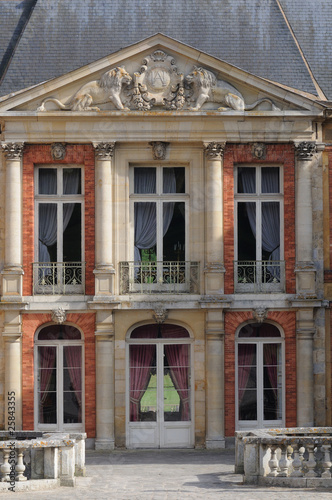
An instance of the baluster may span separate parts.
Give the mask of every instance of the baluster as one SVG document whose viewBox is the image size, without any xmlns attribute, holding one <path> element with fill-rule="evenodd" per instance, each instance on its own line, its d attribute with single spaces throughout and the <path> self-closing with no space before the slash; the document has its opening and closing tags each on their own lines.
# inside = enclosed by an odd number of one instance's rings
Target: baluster
<svg viewBox="0 0 332 500">
<path fill-rule="evenodd" d="M 23 474 L 25 470 L 25 466 L 23 460 L 23 449 L 19 449 L 18 448 L 17 453 L 16 476 L 16 481 L 25 481 L 28 479 Z"/>
<path fill-rule="evenodd" d="M 288 470 L 289 472 L 290 461 L 288 460 L 287 453 L 287 445 L 283 445 L 280 447 L 281 451 L 281 457 L 279 463 L 280 472 L 279 472 L 278 476 L 285 477 L 287 477 L 289 473 Z"/>
<path fill-rule="evenodd" d="M 279 446 L 270 446 L 271 452 L 271 458 L 268 464 L 270 469 L 270 473 L 266 476 L 269 477 L 276 477 L 278 474 L 278 460 L 276 455 L 276 451 L 278 447 Z"/>
<path fill-rule="evenodd" d="M 322 447 L 321 447 L 324 454 L 324 460 L 322 464 L 324 471 L 321 475 L 322 478 L 331 478 L 331 473 L 330 469 L 332 464 L 331 465 L 330 454 L 330 446 L 329 444 L 327 445 L 322 445 Z"/>
<path fill-rule="evenodd" d="M 315 445 L 313 444 L 309 444 L 308 443 L 307 448 L 309 455 L 308 459 L 305 463 L 308 469 L 308 472 L 306 473 L 306 477 L 316 477 L 316 474 L 314 470 L 316 463 L 314 452 Z"/>
<path fill-rule="evenodd" d="M 10 480 L 10 467 L 9 460 L 10 450 L 6 448 L 4 449 L 3 450 L 3 463 L 1 466 L 2 477 L 1 481 L 4 482 L 9 482 Z"/>
<path fill-rule="evenodd" d="M 294 454 L 294 458 L 292 463 L 293 471 L 291 474 L 291 477 L 302 477 L 303 475 L 302 470 L 301 472 L 303 457 L 303 452 L 302 450 L 302 454 L 299 449 L 299 445 L 297 444 L 292 444 Z M 300 453 L 302 458 L 301 460 L 300 455 Z"/>
</svg>

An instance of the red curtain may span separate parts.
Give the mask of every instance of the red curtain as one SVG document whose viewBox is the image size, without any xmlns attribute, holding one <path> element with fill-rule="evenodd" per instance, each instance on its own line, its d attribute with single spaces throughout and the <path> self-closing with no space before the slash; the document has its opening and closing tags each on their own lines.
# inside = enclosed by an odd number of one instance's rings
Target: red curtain
<svg viewBox="0 0 332 500">
<path fill-rule="evenodd" d="M 151 364 L 155 356 L 156 346 L 154 345 L 148 345 L 131 345 L 130 348 L 130 421 L 135 422 L 139 420 L 139 412 L 140 402 L 150 381 L 151 373 Z"/>
<path fill-rule="evenodd" d="M 181 420 L 186 421 L 190 420 L 190 416 L 189 385 L 189 345 L 182 344 L 176 344 L 172 345 L 165 345 L 165 353 L 167 358 L 170 371 L 170 375 L 173 383 L 179 395 L 181 403 Z"/>
<path fill-rule="evenodd" d="M 68 369 L 70 380 L 74 390 L 77 401 L 79 405 L 78 420 L 80 423 L 82 420 L 82 372 L 81 368 L 82 358 L 81 346 L 64 346 L 66 365 Z"/>
<path fill-rule="evenodd" d="M 38 353 L 40 373 L 40 378 L 39 413 L 39 419 L 40 423 L 44 423 L 44 413 L 43 409 L 45 402 L 47 398 L 52 376 L 55 367 L 56 357 L 56 346 L 40 346 L 38 349 Z"/>
<path fill-rule="evenodd" d="M 238 344 L 238 388 L 239 406 L 243 398 L 249 379 L 253 361 L 256 353 L 256 344 Z"/>
</svg>

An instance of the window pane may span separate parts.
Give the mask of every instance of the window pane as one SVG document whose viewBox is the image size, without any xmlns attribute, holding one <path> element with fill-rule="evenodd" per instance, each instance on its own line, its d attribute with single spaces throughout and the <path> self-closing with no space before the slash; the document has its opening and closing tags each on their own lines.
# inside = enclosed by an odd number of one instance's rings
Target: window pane
<svg viewBox="0 0 332 500">
<path fill-rule="evenodd" d="M 163 231 L 164 235 L 163 242 L 163 261 L 185 261 L 185 202 L 165 202 L 163 205 Z"/>
<path fill-rule="evenodd" d="M 74 423 L 82 423 L 82 413 L 81 408 L 82 394 L 80 391 L 76 391 L 72 390 L 73 391 L 63 392 L 63 424 Z"/>
<path fill-rule="evenodd" d="M 239 413 L 239 420 L 257 420 L 257 380 L 256 357 L 256 344 L 238 344 L 238 391 Z"/>
<path fill-rule="evenodd" d="M 156 168 L 136 167 L 134 170 L 134 193 L 141 194 L 151 194 L 156 193 Z"/>
<path fill-rule="evenodd" d="M 134 205 L 135 233 L 135 243 L 134 241 L 135 248 L 134 257 L 135 261 L 145 260 L 149 260 L 153 261 L 156 260 L 156 204 L 151 202 L 135 202 Z"/>
<path fill-rule="evenodd" d="M 64 168 L 63 171 L 63 193 L 66 194 L 81 194 L 81 169 L 79 168 Z"/>
<path fill-rule="evenodd" d="M 38 170 L 39 175 L 38 184 L 38 194 L 57 194 L 57 170 L 54 168 L 42 168 Z"/>
<path fill-rule="evenodd" d="M 281 348 L 281 344 L 263 344 L 264 376 L 264 393 L 263 397 L 264 405 L 264 420 L 276 420 L 282 418 L 282 369 Z"/>
<path fill-rule="evenodd" d="M 81 203 L 63 203 L 63 230 L 64 228 L 63 237 L 63 262 L 79 262 L 82 260 L 81 255 L 82 248 L 81 247 Z"/>
<path fill-rule="evenodd" d="M 80 331 L 76 328 L 72 326 L 68 325 L 64 325 L 50 325 L 44 328 L 39 332 L 38 336 L 38 340 L 80 340 L 81 336 Z"/>
<path fill-rule="evenodd" d="M 251 323 L 242 327 L 239 333 L 239 337 L 244 338 L 253 337 L 280 337 L 280 333 L 279 329 L 275 326 L 269 323 Z"/>
<path fill-rule="evenodd" d="M 256 260 L 256 203 L 250 202 L 241 202 L 237 204 L 238 214 L 238 261 L 245 261 Z"/>
<path fill-rule="evenodd" d="M 57 402 L 56 393 L 57 388 L 56 381 L 56 346 L 38 346 L 38 417 L 39 423 L 48 423 L 53 424 L 57 423 L 57 411 L 56 400 Z"/>
<path fill-rule="evenodd" d="M 277 167 L 264 167 L 261 169 L 262 181 L 262 193 L 279 193 L 280 191 L 280 169 Z"/>
<path fill-rule="evenodd" d="M 238 193 L 256 193 L 256 169 L 253 167 L 238 167 Z"/>
<path fill-rule="evenodd" d="M 130 381 L 130 389 L 129 393 L 130 403 L 130 421 L 134 422 L 141 421 L 156 421 L 157 403 L 157 396 L 156 363 L 156 345 L 132 345 L 129 347 Z M 146 393 L 145 399 L 143 398 Z"/>
<path fill-rule="evenodd" d="M 164 419 L 170 421 L 190 421 L 190 346 L 187 344 L 175 344 L 173 345 L 164 345 Z"/>
<path fill-rule="evenodd" d="M 185 167 L 177 167 L 175 168 L 163 168 L 163 193 L 185 193 Z"/>
<path fill-rule="evenodd" d="M 38 205 L 39 211 L 39 262 L 57 262 L 57 204 L 53 203 L 41 203 Z"/>
</svg>

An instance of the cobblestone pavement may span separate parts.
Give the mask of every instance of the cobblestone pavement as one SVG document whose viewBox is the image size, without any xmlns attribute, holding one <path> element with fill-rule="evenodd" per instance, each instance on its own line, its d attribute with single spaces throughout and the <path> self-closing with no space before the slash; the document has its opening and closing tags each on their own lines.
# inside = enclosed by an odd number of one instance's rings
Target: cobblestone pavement
<svg viewBox="0 0 332 500">
<path fill-rule="evenodd" d="M 242 476 L 233 474 L 234 464 L 234 448 L 224 450 L 165 450 L 115 451 L 111 453 L 91 451 L 87 451 L 87 477 L 77 479 L 77 486 L 73 488 L 62 487 L 54 490 L 41 492 L 4 493 L 0 494 L 0 498 L 48 499 L 71 499 L 160 500 L 208 499 L 261 500 L 289 500 L 293 499 L 310 500 L 332 500 L 332 492 L 328 490 L 254 487 L 242 484 Z"/>
</svg>

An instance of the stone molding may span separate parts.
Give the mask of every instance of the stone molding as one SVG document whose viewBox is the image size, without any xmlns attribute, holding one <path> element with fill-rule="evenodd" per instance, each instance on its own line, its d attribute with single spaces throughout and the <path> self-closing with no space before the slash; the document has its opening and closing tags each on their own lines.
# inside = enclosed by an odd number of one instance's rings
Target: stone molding
<svg viewBox="0 0 332 500">
<path fill-rule="evenodd" d="M 226 270 L 224 265 L 220 263 L 214 262 L 209 262 L 211 263 L 207 263 L 204 268 L 204 273 L 212 272 L 215 273 L 226 273 Z"/>
<path fill-rule="evenodd" d="M 148 143 L 152 146 L 152 151 L 154 160 L 165 160 L 166 157 L 167 147 L 169 144 L 168 142 L 158 141 Z"/>
<path fill-rule="evenodd" d="M 18 160 L 22 158 L 23 156 L 24 142 L 20 142 L 18 143 L 2 143 L 1 145 L 4 151 L 7 160 Z"/>
<path fill-rule="evenodd" d="M 99 143 L 95 142 L 94 141 L 93 146 L 95 150 L 95 156 L 96 160 L 112 160 L 114 153 L 115 146 L 115 142 L 111 142 L 107 143 L 105 142 L 101 142 Z"/>
<path fill-rule="evenodd" d="M 226 143 L 225 142 L 221 143 L 212 142 L 208 143 L 204 143 L 204 149 L 207 160 L 221 160 L 223 159 L 224 151 Z"/>
<path fill-rule="evenodd" d="M 302 143 L 295 144 L 295 151 L 297 159 L 303 161 L 310 161 L 313 157 L 314 155 L 317 151 L 317 147 L 315 142 L 300 142 Z"/>
</svg>

